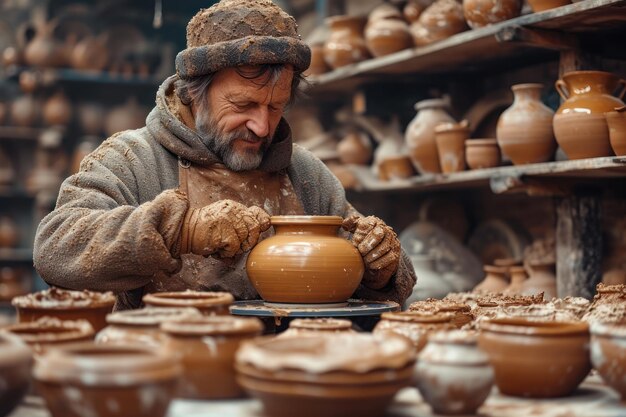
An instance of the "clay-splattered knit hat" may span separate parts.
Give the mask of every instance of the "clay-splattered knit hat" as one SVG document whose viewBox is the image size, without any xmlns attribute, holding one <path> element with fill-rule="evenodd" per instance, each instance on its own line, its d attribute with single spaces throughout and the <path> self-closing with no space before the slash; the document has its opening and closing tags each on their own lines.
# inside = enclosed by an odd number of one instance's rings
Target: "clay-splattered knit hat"
<svg viewBox="0 0 626 417">
<path fill-rule="evenodd" d="M 300 38 L 297 32 L 297 25 L 294 19 L 269 0 L 223 0 L 207 9 L 203 9 L 192 18 L 187 27 L 187 48 L 179 53 L 176 58 L 176 68 L 178 76 L 184 80 L 211 73 L 224 68 L 245 65 L 276 64 L 292 64 L 297 72 L 304 71 L 310 64 L 310 49 Z"/>
</svg>

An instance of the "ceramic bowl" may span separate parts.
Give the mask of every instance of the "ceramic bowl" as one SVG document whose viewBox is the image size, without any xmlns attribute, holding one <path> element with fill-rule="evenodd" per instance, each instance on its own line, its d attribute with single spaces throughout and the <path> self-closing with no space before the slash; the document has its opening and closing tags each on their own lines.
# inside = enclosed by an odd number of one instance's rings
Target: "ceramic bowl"
<svg viewBox="0 0 626 417">
<path fill-rule="evenodd" d="M 83 417 L 87 416 L 102 417 L 124 416 L 143 417 L 165 417 L 172 396 L 174 395 L 181 369 L 175 358 L 160 351 L 134 346 L 110 346 L 85 343 L 52 350 L 35 365 L 33 374 L 39 391 L 53 417 Z"/>
<path fill-rule="evenodd" d="M 20 323 L 5 327 L 4 330 L 14 334 L 31 347 L 36 355 L 42 355 L 49 349 L 73 343 L 93 340 L 95 333 L 90 323 L 85 320 L 65 321 L 50 317 L 44 317 L 36 321 L 24 323 Z"/>
<path fill-rule="evenodd" d="M 470 169 L 479 169 L 496 167 L 500 165 L 501 159 L 500 149 L 499 148 L 496 139 L 470 139 L 465 142 L 466 150 L 466 161 Z"/>
<path fill-rule="evenodd" d="M 32 355 L 31 349 L 18 338 L 10 333 L 4 331 L 0 331 L 0 381 L 3 381 L 0 385 L 0 416 L 7 416 L 20 402 L 28 389 L 31 377 Z"/>
<path fill-rule="evenodd" d="M 188 291 L 155 293 L 145 295 L 142 300 L 147 306 L 154 307 L 174 307 L 178 308 L 191 307 L 197 309 L 206 315 L 224 315 L 229 314 L 229 306 L 234 302 L 234 297 L 229 292 L 207 292 L 186 290 Z"/>
<path fill-rule="evenodd" d="M 626 324 L 593 323 L 591 327 L 591 358 L 593 366 L 600 374 L 605 383 L 615 390 L 620 394 L 622 402 L 626 402 L 626 359 Z"/>
<path fill-rule="evenodd" d="M 563 322 L 541 321 L 525 318 L 502 318 L 486 320 L 481 323 L 480 348 L 487 353 L 494 368 L 496 384 L 502 394 L 522 397 L 545 398 L 567 396 L 573 392 L 588 374 L 591 367 L 589 345 L 589 326 L 583 322 Z"/>
</svg>

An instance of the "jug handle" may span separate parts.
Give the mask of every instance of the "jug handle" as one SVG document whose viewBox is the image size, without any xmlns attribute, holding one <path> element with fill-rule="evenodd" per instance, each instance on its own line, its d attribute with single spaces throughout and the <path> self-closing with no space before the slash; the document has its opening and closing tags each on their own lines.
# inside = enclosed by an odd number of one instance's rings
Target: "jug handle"
<svg viewBox="0 0 626 417">
<path fill-rule="evenodd" d="M 567 89 L 566 83 L 562 80 L 560 79 L 555 82 L 555 87 L 557 91 L 563 100 L 567 100 L 569 97 L 569 93 Z"/>
<path fill-rule="evenodd" d="M 626 92 L 626 80 L 624 79 L 620 79 L 618 84 L 622 86 L 621 87 L 619 94 L 616 96 L 620 99 L 623 99 L 624 95 Z"/>
</svg>

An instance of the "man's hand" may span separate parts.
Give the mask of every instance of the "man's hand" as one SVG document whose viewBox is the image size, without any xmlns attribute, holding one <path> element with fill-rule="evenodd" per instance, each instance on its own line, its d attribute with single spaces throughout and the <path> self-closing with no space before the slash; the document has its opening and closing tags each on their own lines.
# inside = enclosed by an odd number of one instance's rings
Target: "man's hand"
<svg viewBox="0 0 626 417">
<path fill-rule="evenodd" d="M 352 242 L 354 246 L 358 249 L 363 258 L 366 270 L 363 279 L 363 284 L 368 287 L 374 289 L 380 289 L 386 286 L 393 274 L 397 271 L 401 252 L 400 243 L 395 232 L 379 218 L 374 216 L 362 217 L 355 215 L 344 220 L 342 227 L 346 230 L 353 233 Z"/>
<path fill-rule="evenodd" d="M 188 209 L 182 224 L 181 237 L 181 253 L 192 253 L 204 256 L 216 254 L 221 257 L 228 258 L 233 257 L 251 249 L 258 242 L 260 234 L 270 227 L 270 216 L 262 209 L 255 206 L 247 207 L 237 202 L 230 200 L 222 200 L 198 209 Z"/>
</svg>

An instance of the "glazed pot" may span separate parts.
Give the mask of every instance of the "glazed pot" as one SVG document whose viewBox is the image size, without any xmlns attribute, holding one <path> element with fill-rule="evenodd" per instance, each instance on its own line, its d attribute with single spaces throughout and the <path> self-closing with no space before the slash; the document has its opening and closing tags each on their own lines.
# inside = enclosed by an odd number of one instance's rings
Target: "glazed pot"
<svg viewBox="0 0 626 417">
<path fill-rule="evenodd" d="M 32 348 L 35 355 L 40 356 L 45 353 L 50 349 L 69 344 L 93 340 L 95 333 L 92 326 L 86 320 L 64 321 L 50 317 L 43 317 L 36 321 L 25 323 L 19 323 L 5 327 L 4 329 L 18 337 Z"/>
<path fill-rule="evenodd" d="M 510 282 L 509 286 L 504 289 L 502 293 L 509 294 L 522 294 L 524 282 L 526 281 L 528 277 L 525 268 L 522 266 L 513 266 L 509 268 Z"/>
<path fill-rule="evenodd" d="M 435 131 L 435 137 L 439 159 L 440 166 L 443 173 L 451 173 L 464 171 L 466 167 L 465 156 L 465 143 L 468 138 L 470 133 L 467 121 L 464 120 L 459 123 L 446 123 L 436 126 Z"/>
<path fill-rule="evenodd" d="M 523 1 L 519 0 L 499 0 L 494 2 L 493 0 L 463 0 L 463 9 L 465 18 L 469 26 L 474 29 L 480 28 L 486 26 L 514 18 L 520 15 Z"/>
<path fill-rule="evenodd" d="M 542 321 L 520 318 L 489 319 L 482 323 L 479 345 L 489 356 L 495 372 L 496 385 L 502 394 L 523 397 L 546 398 L 567 396 L 572 393 L 585 378 L 591 368 L 589 346 L 589 326 L 583 322 L 562 322 Z"/>
<path fill-rule="evenodd" d="M 528 0 L 528 3 L 534 13 L 545 11 L 570 4 L 571 4 L 571 0 Z"/>
<path fill-rule="evenodd" d="M 475 332 L 461 331 L 455 331 L 432 334 L 426 346 L 419 354 L 416 369 L 416 377 L 417 387 L 425 401 L 432 407 L 434 413 L 444 415 L 473 415 L 490 394 L 494 379 L 494 374 L 487 355 L 477 347 L 478 336 Z"/>
<path fill-rule="evenodd" d="M 145 295 L 142 300 L 145 305 L 153 307 L 169 307 L 180 308 L 189 307 L 196 308 L 205 315 L 226 315 L 230 314 L 229 308 L 235 299 L 229 292 L 212 292 L 196 291 L 186 290 L 188 291 L 155 293 Z"/>
<path fill-rule="evenodd" d="M 178 390 L 177 397 L 192 399 L 219 399 L 244 397 L 245 393 L 235 379 L 234 361 L 235 353 L 243 342 L 260 335 L 263 329 L 261 321 L 255 318 L 241 318 L 226 316 L 214 316 L 163 323 L 160 328 L 168 337 L 162 346 L 165 352 L 179 358 L 183 369 L 183 375 Z"/>
<path fill-rule="evenodd" d="M 136 346 L 108 346 L 85 343 L 52 350 L 40 361 L 35 366 L 33 374 L 40 392 L 52 417 L 83 417 L 87 415 L 101 417 L 125 416 L 142 417 L 164 417 L 175 391 L 181 369 L 175 358 L 162 352 Z"/>
<path fill-rule="evenodd" d="M 405 134 L 405 140 L 412 162 L 419 173 L 440 173 L 441 169 L 435 134 L 435 127 L 443 123 L 455 123 L 454 119 L 446 112 L 448 105 L 443 99 L 431 99 L 418 102 L 414 107 L 418 113 L 408 125 Z"/>
<path fill-rule="evenodd" d="M 556 81 L 555 87 L 564 101 L 558 109 L 554 118 L 554 132 L 558 143 L 569 159 L 578 159 L 607 156 L 612 155 L 608 126 L 604 114 L 624 105 L 622 98 L 626 90 L 626 81 L 611 73 L 599 71 L 575 71 L 565 74 L 561 79 Z M 617 97 L 610 95 L 620 86 Z"/>
<path fill-rule="evenodd" d="M 44 123 L 49 126 L 55 126 L 57 125 L 64 126 L 68 125 L 72 117 L 72 107 L 70 102 L 66 95 L 61 91 L 59 91 L 52 96 L 44 103 L 42 114 Z"/>
<path fill-rule="evenodd" d="M 129 310 L 116 312 L 106 316 L 106 322 L 109 325 L 97 333 L 95 341 L 101 344 L 107 344 L 122 345 L 135 344 L 147 346 L 154 348 L 160 348 L 166 339 L 166 336 L 160 331 L 160 324 L 169 321 L 176 321 L 199 318 L 203 317 L 201 312 L 194 308 L 175 308 L 171 307 L 167 308 L 154 307 L 135 310 Z"/>
<path fill-rule="evenodd" d="M 626 380 L 623 375 L 626 375 L 626 326 L 623 324 L 595 323 L 591 325 L 591 358 L 593 366 L 601 376 L 605 383 L 615 390 L 620 394 L 622 403 L 626 402 Z"/>
<path fill-rule="evenodd" d="M 271 222 L 275 230 L 275 235 L 260 242 L 252 249 L 247 259 L 246 268 L 250 281 L 260 295 L 265 301 L 279 303 L 333 303 L 344 302 L 354 293 L 361 281 L 364 271 L 363 261 L 357 249 L 346 239 L 337 235 L 343 219 L 337 216 L 271 216 Z"/>
<path fill-rule="evenodd" d="M 32 352 L 28 346 L 15 336 L 5 331 L 0 331 L 0 381 L 4 381 L 0 386 L 0 417 L 8 416 L 14 408 L 19 404 L 26 393 L 27 393 L 31 378 L 31 368 L 33 360 Z"/>
<path fill-rule="evenodd" d="M 372 156 L 372 147 L 366 134 L 359 132 L 349 132 L 337 145 L 337 150 L 340 159 L 343 164 L 347 164 L 366 165 L 370 160 Z"/>
<path fill-rule="evenodd" d="M 378 57 L 387 55 L 409 48 L 413 46 L 413 41 L 407 23 L 399 16 L 395 18 L 385 18 L 374 20 L 370 20 L 367 25 L 364 32 L 367 48 L 374 57 Z"/>
<path fill-rule="evenodd" d="M 420 15 L 418 19 L 412 23 L 409 29 L 415 45 L 420 46 L 424 46 L 439 41 L 443 40 L 451 36 L 464 31 L 468 29 L 463 13 L 462 5 L 457 0 L 437 0 L 426 8 Z"/>
<path fill-rule="evenodd" d="M 615 108 L 615 111 L 605 113 L 605 116 L 609 130 L 609 137 L 611 146 L 614 152 L 618 156 L 622 156 L 626 155 L 626 106 Z"/>
<path fill-rule="evenodd" d="M 299 338 L 263 338 L 243 344 L 236 357 L 236 368 L 240 384 L 252 395 L 262 401 L 265 414 L 269 417 L 320 417 L 341 417 L 351 415 L 363 417 L 382 417 L 398 390 L 409 385 L 415 361 L 415 354 L 409 341 L 397 336 L 378 337 L 370 334 L 351 333 L 313 335 Z"/>
<path fill-rule="evenodd" d="M 555 297 L 557 297 L 557 291 L 555 270 L 556 266 L 554 262 L 546 262 L 544 263 L 531 263 L 529 266 L 531 272 L 528 280 L 524 281 L 522 285 L 522 294 L 527 295 L 533 295 L 543 292 L 545 300 L 550 300 Z"/>
<path fill-rule="evenodd" d="M 6 216 L 0 216 L 0 248 L 12 248 L 17 246 L 19 242 L 19 232 L 17 227 L 14 222 L 10 217 Z"/>
<path fill-rule="evenodd" d="M 509 286 L 509 282 L 506 276 L 507 268 L 503 267 L 489 265 L 485 265 L 483 269 L 486 274 L 484 280 L 479 283 L 472 291 L 499 293 L 505 290 Z"/>
<path fill-rule="evenodd" d="M 368 59 L 370 55 L 363 37 L 363 30 L 366 22 L 363 17 L 347 16 L 335 16 L 325 19 L 330 29 L 330 34 L 324 45 L 324 58 L 327 64 L 333 69 L 338 68 Z"/>
<path fill-rule="evenodd" d="M 106 315 L 111 312 L 115 303 L 115 297 L 111 292 L 101 293 L 89 291 L 76 291 L 62 290 L 54 287 L 47 290 L 19 297 L 13 299 L 12 304 L 17 310 L 19 323 L 23 323 L 35 321 L 44 316 L 55 317 L 61 320 L 78 320 L 83 319 L 89 322 L 93 328 L 97 332 L 106 326 Z"/>
<path fill-rule="evenodd" d="M 452 330 L 457 327 L 452 321 L 454 315 L 445 313 L 429 313 L 407 312 L 389 312 L 381 314 L 381 319 L 374 328 L 373 333 L 383 336 L 390 333 L 396 334 L 405 337 L 411 341 L 417 352 L 426 346 L 429 336 L 433 331 Z"/>
<path fill-rule="evenodd" d="M 497 124 L 497 138 L 498 144 L 504 154 L 509 157 L 515 165 L 544 162 L 549 161 L 553 156 L 557 146 L 553 131 L 553 122 L 554 112 L 542 103 L 540 99 L 543 84 L 519 84 L 511 87 L 514 94 L 514 104 L 502 113 Z"/>
<path fill-rule="evenodd" d="M 411 158 L 406 155 L 387 156 L 380 161 L 377 166 L 378 174 L 378 178 L 383 181 L 389 181 L 409 178 L 417 174 L 416 173 Z"/>
<path fill-rule="evenodd" d="M 501 161 L 501 155 L 496 139 L 471 139 L 466 141 L 466 161 L 468 166 L 472 169 L 478 169 L 491 168 L 499 166 Z"/>
<path fill-rule="evenodd" d="M 326 62 L 324 56 L 324 48 L 323 44 L 314 44 L 310 45 L 311 53 L 311 63 L 309 67 L 305 72 L 305 75 L 320 75 L 330 71 L 330 68 Z"/>
</svg>

